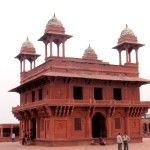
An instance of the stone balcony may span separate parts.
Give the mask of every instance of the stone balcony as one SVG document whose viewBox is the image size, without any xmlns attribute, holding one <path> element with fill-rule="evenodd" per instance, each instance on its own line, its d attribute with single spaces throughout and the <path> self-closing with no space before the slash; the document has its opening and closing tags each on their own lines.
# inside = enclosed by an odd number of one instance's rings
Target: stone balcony
<svg viewBox="0 0 150 150">
<path fill-rule="evenodd" d="M 46 107 L 63 106 L 67 106 L 84 107 L 131 107 L 140 107 L 140 108 L 144 107 L 149 108 L 150 106 L 150 101 L 129 101 L 123 100 L 119 101 L 115 100 L 78 100 L 68 99 L 70 100 L 62 99 L 44 99 L 42 100 L 33 102 L 25 104 L 15 107 L 12 108 L 13 112 L 16 111 L 21 111 L 31 109 L 35 109 L 39 107 Z"/>
</svg>

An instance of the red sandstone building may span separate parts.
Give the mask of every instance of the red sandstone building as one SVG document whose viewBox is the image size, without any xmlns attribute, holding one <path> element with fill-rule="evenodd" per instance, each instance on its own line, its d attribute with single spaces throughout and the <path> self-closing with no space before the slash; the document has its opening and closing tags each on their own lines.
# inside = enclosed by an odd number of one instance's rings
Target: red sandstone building
<svg viewBox="0 0 150 150">
<path fill-rule="evenodd" d="M 139 73 L 138 69 L 139 65 L 138 58 L 138 49 L 145 45 L 138 43 L 137 39 L 132 30 L 127 27 L 122 31 L 117 44 L 113 49 L 117 50 L 119 54 L 119 65 L 113 65 L 98 59 L 95 51 L 89 46 L 85 51 L 82 58 L 73 58 L 65 57 L 65 45 L 67 40 L 73 36 L 65 34 L 65 29 L 60 21 L 55 16 L 47 22 L 44 35 L 38 40 L 43 42 L 45 46 L 45 62 L 37 67 L 35 65 L 35 61 L 40 55 L 36 54 L 36 51 L 32 43 L 27 39 L 23 44 L 20 52 L 16 57 L 20 62 L 21 81 L 19 86 L 11 90 L 11 92 L 18 92 L 20 95 L 20 106 L 14 107 L 12 111 L 14 115 L 20 122 L 20 131 L 33 129 L 36 139 L 37 144 L 53 146 L 64 145 L 82 144 L 91 143 L 92 140 L 99 137 L 103 137 L 111 141 L 116 141 L 116 137 L 119 131 L 122 135 L 125 131 L 131 138 L 132 142 L 141 142 L 143 136 L 142 131 L 141 116 L 146 113 L 150 106 L 150 102 L 140 101 L 140 93 L 139 89 L 141 85 L 150 83 L 150 81 L 139 77 Z M 26 60 L 30 61 L 30 70 L 26 71 Z M 125 51 L 126 62 L 122 63 L 122 52 Z M 58 54 L 54 57 L 54 51 Z M 136 62 L 131 62 L 134 58 Z M 134 51 L 135 55 L 130 54 Z"/>
<path fill-rule="evenodd" d="M 11 139 L 12 136 L 12 133 L 14 133 L 17 140 L 19 136 L 19 124 L 0 124 L 0 142 L 5 142 L 10 141 L 8 142 L 12 141 L 12 137 Z"/>
</svg>

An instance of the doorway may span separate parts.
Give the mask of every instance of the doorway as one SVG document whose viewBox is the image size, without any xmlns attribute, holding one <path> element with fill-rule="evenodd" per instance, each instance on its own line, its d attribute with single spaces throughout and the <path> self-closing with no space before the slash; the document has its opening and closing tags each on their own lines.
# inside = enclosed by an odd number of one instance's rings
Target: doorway
<svg viewBox="0 0 150 150">
<path fill-rule="evenodd" d="M 33 134 L 33 139 L 37 138 L 36 137 L 36 119 L 32 118 L 31 121 L 31 129 L 30 130 Z"/>
<path fill-rule="evenodd" d="M 92 134 L 93 138 L 106 137 L 107 136 L 106 129 L 106 121 L 105 117 L 100 113 L 98 112 L 93 116 L 92 121 Z"/>
</svg>

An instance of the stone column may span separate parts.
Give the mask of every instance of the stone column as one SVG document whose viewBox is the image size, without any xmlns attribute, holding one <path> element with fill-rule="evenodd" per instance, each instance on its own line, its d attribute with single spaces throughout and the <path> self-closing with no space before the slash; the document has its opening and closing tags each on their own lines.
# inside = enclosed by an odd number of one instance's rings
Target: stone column
<svg viewBox="0 0 150 150">
<path fill-rule="evenodd" d="M 3 137 L 3 128 L 1 128 L 1 137 Z"/>
<path fill-rule="evenodd" d="M 47 57 L 47 44 L 45 42 L 45 60 Z"/>
<path fill-rule="evenodd" d="M 25 72 L 25 58 L 23 61 L 23 72 Z"/>
<path fill-rule="evenodd" d="M 138 65 L 138 48 L 135 49 L 136 58 L 136 62 Z"/>
<path fill-rule="evenodd" d="M 57 44 L 57 56 L 59 57 L 60 56 L 59 51 L 59 44 Z"/>
<path fill-rule="evenodd" d="M 20 62 L 20 73 L 22 73 L 22 59 Z"/>
<path fill-rule="evenodd" d="M 37 131 L 41 130 L 37 128 L 39 128 L 38 123 L 38 119 L 36 119 L 36 132 L 35 130 L 36 134 L 36 138 L 40 137 L 39 136 L 39 132 Z"/>
<path fill-rule="evenodd" d="M 52 40 L 50 40 L 50 56 L 53 56 L 52 51 Z"/>
<path fill-rule="evenodd" d="M 107 137 L 112 137 L 112 135 L 111 131 L 112 129 L 111 130 L 112 127 L 112 118 L 108 116 L 106 118 L 106 127 Z"/>
<path fill-rule="evenodd" d="M 119 65 L 123 65 L 122 64 L 121 52 L 122 51 L 118 50 L 119 54 Z"/>
<path fill-rule="evenodd" d="M 32 61 L 30 61 L 30 70 L 32 70 Z"/>
<path fill-rule="evenodd" d="M 129 61 L 128 55 L 129 57 L 128 51 L 128 47 L 126 47 L 126 63 L 130 62 Z"/>
<path fill-rule="evenodd" d="M 62 56 L 65 57 L 65 42 L 63 42 L 62 45 Z"/>
<path fill-rule="evenodd" d="M 129 52 L 129 61 L 131 64 L 131 52 Z"/>
</svg>

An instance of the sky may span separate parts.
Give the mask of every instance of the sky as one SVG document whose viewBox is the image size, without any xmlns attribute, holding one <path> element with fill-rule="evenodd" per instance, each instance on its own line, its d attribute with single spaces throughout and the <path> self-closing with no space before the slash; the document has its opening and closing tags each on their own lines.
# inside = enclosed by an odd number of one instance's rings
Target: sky
<svg viewBox="0 0 150 150">
<path fill-rule="evenodd" d="M 28 37 L 36 49 L 37 54 L 41 54 L 41 57 L 36 61 L 37 66 L 44 62 L 44 44 L 38 40 L 44 33 L 47 22 L 52 18 L 55 12 L 56 17 L 61 21 L 66 30 L 66 34 L 73 35 L 73 37 L 66 42 L 65 47 L 66 57 L 74 57 L 81 58 L 85 50 L 88 46 L 90 44 L 97 54 L 99 59 L 112 64 L 118 64 L 119 59 L 117 51 L 111 48 L 117 45 L 118 38 L 120 37 L 121 32 L 127 24 L 137 37 L 139 43 L 145 44 L 145 46 L 139 49 L 139 76 L 146 79 L 150 79 L 150 8 L 149 10 L 150 0 L 0 0 L 0 53 L 0 76 L 0 123 L 16 123 L 19 121 L 12 115 L 12 107 L 19 105 L 19 93 L 8 92 L 8 91 L 20 85 L 20 63 L 17 59 L 13 58 L 19 54 L 22 44 L 26 39 Z M 140 88 L 140 93 L 141 101 L 150 101 L 150 85 L 145 85 Z"/>
</svg>

